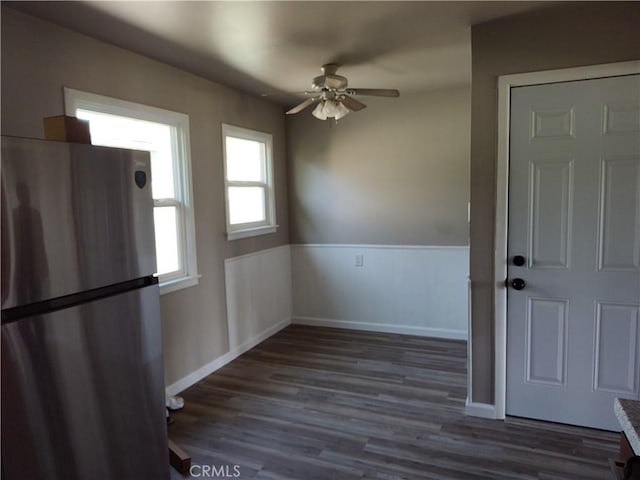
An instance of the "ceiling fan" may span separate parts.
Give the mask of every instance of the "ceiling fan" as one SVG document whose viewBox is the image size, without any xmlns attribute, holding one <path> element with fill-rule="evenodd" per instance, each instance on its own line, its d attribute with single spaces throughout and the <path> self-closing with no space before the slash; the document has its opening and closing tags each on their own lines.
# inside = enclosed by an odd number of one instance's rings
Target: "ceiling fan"
<svg viewBox="0 0 640 480">
<path fill-rule="evenodd" d="M 399 97 L 399 91 L 395 89 L 348 88 L 348 78 L 336 74 L 339 64 L 324 64 L 321 69 L 324 74 L 314 78 L 312 84 L 313 91 L 301 93 L 312 96 L 285 113 L 290 114 L 295 114 L 316 103 L 318 104 L 311 114 L 317 118 L 323 120 L 330 118 L 340 119 L 352 111 L 357 111 L 366 108 L 365 104 L 353 98 L 353 96 L 365 95 L 387 97 Z"/>
</svg>

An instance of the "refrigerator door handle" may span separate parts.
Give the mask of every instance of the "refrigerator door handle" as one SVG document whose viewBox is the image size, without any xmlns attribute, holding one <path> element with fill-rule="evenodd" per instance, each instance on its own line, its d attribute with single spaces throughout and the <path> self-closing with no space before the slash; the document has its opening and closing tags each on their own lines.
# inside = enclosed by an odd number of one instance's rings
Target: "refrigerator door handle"
<svg viewBox="0 0 640 480">
<path fill-rule="evenodd" d="M 2 310 L 2 325 L 14 322 L 24 318 L 64 309 L 127 292 L 133 290 L 149 286 L 158 284 L 158 278 L 154 276 L 149 276 L 112 285 L 39 302 L 23 306 Z"/>
</svg>

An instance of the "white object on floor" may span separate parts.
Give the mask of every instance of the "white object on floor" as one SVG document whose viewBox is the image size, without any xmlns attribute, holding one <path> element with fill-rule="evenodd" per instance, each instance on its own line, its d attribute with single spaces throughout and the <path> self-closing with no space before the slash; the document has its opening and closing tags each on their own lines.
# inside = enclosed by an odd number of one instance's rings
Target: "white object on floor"
<svg viewBox="0 0 640 480">
<path fill-rule="evenodd" d="M 184 400 L 182 397 L 174 396 L 166 396 L 166 407 L 170 410 L 178 410 L 183 408 L 184 406 Z"/>
</svg>

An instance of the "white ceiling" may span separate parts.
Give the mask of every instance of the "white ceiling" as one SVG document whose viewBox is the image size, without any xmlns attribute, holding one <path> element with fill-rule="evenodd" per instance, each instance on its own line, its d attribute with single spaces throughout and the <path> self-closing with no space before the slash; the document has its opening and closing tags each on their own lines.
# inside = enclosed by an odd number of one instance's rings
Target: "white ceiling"
<svg viewBox="0 0 640 480">
<path fill-rule="evenodd" d="M 312 77 L 321 74 L 320 65 L 331 62 L 343 65 L 338 73 L 348 77 L 350 86 L 361 88 L 398 88 L 403 94 L 449 86 L 470 84 L 471 70 L 470 25 L 551 4 L 543 1 L 399 2 L 326 2 L 138 1 L 98 1 L 46 2 L 3 2 L 11 7 L 52 21 L 72 29 L 170 64 L 210 79 L 257 95 L 266 94 L 275 101 L 288 107 L 300 100 L 286 93 L 309 90 Z"/>
</svg>

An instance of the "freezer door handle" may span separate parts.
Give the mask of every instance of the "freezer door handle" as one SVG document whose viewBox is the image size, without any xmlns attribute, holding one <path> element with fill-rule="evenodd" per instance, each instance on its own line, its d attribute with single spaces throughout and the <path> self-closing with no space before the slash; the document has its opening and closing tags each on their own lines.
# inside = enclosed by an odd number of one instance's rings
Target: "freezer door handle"
<svg viewBox="0 0 640 480">
<path fill-rule="evenodd" d="M 24 318 L 72 307 L 93 301 L 121 294 L 130 291 L 158 284 L 158 278 L 154 276 L 149 276 L 112 285 L 52 299 L 31 304 L 2 310 L 2 325 L 14 322 Z"/>
</svg>

